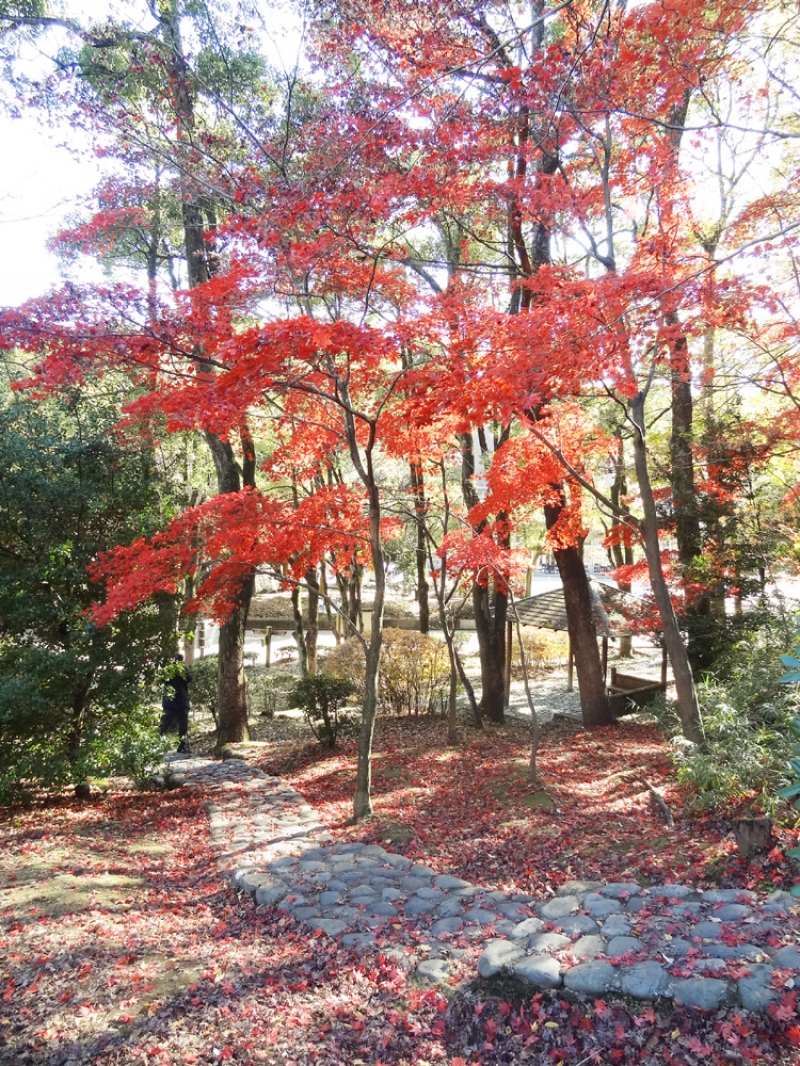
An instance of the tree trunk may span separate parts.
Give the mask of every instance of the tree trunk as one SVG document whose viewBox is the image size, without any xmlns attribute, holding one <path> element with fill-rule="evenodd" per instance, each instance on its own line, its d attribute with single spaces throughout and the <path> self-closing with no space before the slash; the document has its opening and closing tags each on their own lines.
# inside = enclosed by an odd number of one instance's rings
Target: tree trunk
<svg viewBox="0 0 800 1066">
<path fill-rule="evenodd" d="M 597 636 L 591 592 L 580 549 L 576 546 L 553 550 L 562 582 L 570 637 L 578 676 L 578 683 L 583 724 L 588 728 L 610 724 L 614 720 L 609 705 Z M 545 507 L 545 520 L 548 531 L 556 525 L 562 512 L 562 507 L 551 505 Z"/>
<path fill-rule="evenodd" d="M 371 554 L 375 577 L 375 593 L 370 637 L 366 659 L 365 692 L 357 752 L 357 771 L 354 801 L 354 818 L 359 819 L 371 816 L 373 812 L 371 800 L 371 758 L 375 719 L 378 707 L 378 674 L 383 634 L 383 623 L 385 592 L 385 570 L 380 525 L 380 506 L 379 489 L 372 479 L 372 483 L 368 485 Z"/>
<path fill-rule="evenodd" d="M 505 719 L 505 653 L 507 609 L 507 595 L 499 586 L 499 579 L 494 574 L 485 574 L 473 585 L 472 596 L 481 670 L 481 696 L 479 707 L 482 714 L 494 723 L 502 723 Z M 466 506 L 471 509 L 479 502 L 473 479 L 475 472 L 475 459 L 471 434 L 462 434 L 460 438 L 462 461 L 461 478 L 462 492 Z M 494 612 L 490 600 L 490 589 L 493 594 Z M 482 530 L 480 526 L 475 529 L 476 535 Z"/>
<path fill-rule="evenodd" d="M 221 626 L 219 634 L 218 699 L 219 717 L 215 750 L 219 751 L 227 744 L 250 740 L 247 716 L 244 665 L 245 624 L 255 582 L 251 577 L 240 589 L 235 608 Z"/>
<path fill-rule="evenodd" d="M 298 656 L 301 673 L 304 678 L 309 673 L 308 668 L 307 648 L 305 638 L 302 611 L 300 587 L 295 584 L 292 589 L 290 598 L 292 606 L 294 625 L 293 635 L 298 652 Z"/>
<path fill-rule="evenodd" d="M 308 594 L 307 600 L 308 604 L 308 620 L 305 643 L 306 648 L 307 668 L 308 673 L 312 675 L 317 674 L 317 653 L 319 626 L 319 612 L 320 586 L 316 568 L 309 568 L 306 572 L 306 583 Z"/>
<path fill-rule="evenodd" d="M 234 608 L 220 629 L 218 668 L 218 697 L 219 719 L 217 733 L 217 749 L 225 744 L 249 739 L 244 676 L 244 644 L 245 624 L 254 588 L 254 572 L 242 581 L 234 602 Z M 210 432 L 206 432 L 205 437 L 213 458 L 219 494 L 241 491 L 240 472 L 232 446 Z M 242 476 L 246 484 L 253 484 L 255 468 L 254 456 L 247 441 L 243 440 L 244 451 Z"/>
<path fill-rule="evenodd" d="M 475 585 L 472 592 L 477 638 L 478 638 L 482 688 L 479 706 L 482 715 L 491 721 L 499 724 L 505 721 L 505 662 L 507 603 L 507 594 L 497 588 L 497 580 L 493 578 L 485 585 Z M 490 604 L 490 585 L 494 592 L 494 611 L 492 612 Z"/>
<path fill-rule="evenodd" d="M 672 491 L 676 540 L 682 575 L 687 582 L 693 583 L 694 572 L 703 550 L 693 457 L 693 429 L 694 403 L 692 393 L 690 358 L 686 338 L 680 334 L 671 346 L 671 404 L 672 422 L 670 440 L 670 480 Z M 683 611 L 688 632 L 688 656 L 695 674 L 713 661 L 713 622 L 711 618 L 711 599 L 709 593 L 700 593 L 690 597 Z M 668 325 L 674 329 L 679 328 L 678 314 L 673 311 L 664 316 Z"/>
<path fill-rule="evenodd" d="M 82 752 L 84 730 L 89 693 L 91 686 L 92 677 L 88 676 L 78 681 L 72 695 L 69 734 L 66 746 L 69 762 L 73 767 L 78 762 Z"/>
<path fill-rule="evenodd" d="M 651 584 L 662 627 L 665 644 L 675 680 L 679 713 L 684 735 L 697 744 L 703 740 L 699 705 L 687 651 L 681 636 L 661 562 L 657 511 L 650 478 L 646 449 L 644 412 L 645 394 L 641 391 L 631 400 L 631 413 L 634 426 L 634 459 L 643 512 L 641 529 Z"/>
<path fill-rule="evenodd" d="M 696 570 L 703 553 L 703 542 L 693 456 L 694 428 L 694 399 L 692 389 L 691 359 L 687 339 L 682 328 L 677 310 L 669 307 L 664 316 L 670 339 L 671 423 L 669 476 L 672 492 L 676 540 L 682 573 L 686 583 L 696 587 Z M 714 624 L 711 614 L 710 592 L 696 592 L 688 597 L 683 612 L 688 633 L 688 656 L 695 674 L 712 662 L 714 655 Z M 680 180 L 679 157 L 692 91 L 688 87 L 670 113 L 666 136 L 670 154 L 662 206 L 668 226 L 673 209 L 670 200 L 672 183 Z"/>
<path fill-rule="evenodd" d="M 361 605 L 361 589 L 362 567 L 353 560 L 348 575 L 343 575 L 336 571 L 336 578 L 340 593 L 342 616 L 345 623 L 345 639 L 361 631 L 360 619 L 362 614 Z"/>
<path fill-rule="evenodd" d="M 429 633 L 430 620 L 428 570 L 428 555 L 427 551 L 425 517 L 427 508 L 425 496 L 423 474 L 421 464 L 413 460 L 410 464 L 411 481 L 414 498 L 414 505 L 416 521 L 416 595 L 419 613 L 419 631 L 424 634 Z"/>
<path fill-rule="evenodd" d="M 192 168 L 190 157 L 195 129 L 195 119 L 191 80 L 183 49 L 177 6 L 165 3 L 158 7 L 157 15 L 168 51 L 169 85 L 179 138 L 179 176 L 184 247 L 187 271 L 187 288 L 194 289 L 208 282 L 213 272 L 213 261 L 205 235 L 202 200 L 191 180 Z M 246 618 L 254 588 L 254 572 L 244 578 L 234 598 L 234 608 L 220 629 L 219 642 L 218 695 L 219 719 L 217 733 L 217 749 L 225 744 L 249 739 L 244 677 L 244 638 Z M 220 494 L 239 492 L 242 484 L 255 486 L 255 455 L 249 435 L 242 430 L 243 455 L 241 476 L 231 444 L 207 430 L 204 435 L 212 455 Z M 195 354 L 202 362 L 202 351 L 198 350 Z"/>
</svg>

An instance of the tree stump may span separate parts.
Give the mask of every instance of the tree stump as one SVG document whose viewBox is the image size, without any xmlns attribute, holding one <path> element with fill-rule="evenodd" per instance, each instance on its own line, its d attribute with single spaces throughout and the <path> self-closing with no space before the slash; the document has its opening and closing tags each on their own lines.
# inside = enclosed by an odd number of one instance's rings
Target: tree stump
<svg viewBox="0 0 800 1066">
<path fill-rule="evenodd" d="M 737 819 L 734 823 L 734 832 L 740 856 L 748 860 L 756 855 L 765 853 L 771 846 L 772 834 L 772 824 L 770 818 L 749 818 Z"/>
</svg>

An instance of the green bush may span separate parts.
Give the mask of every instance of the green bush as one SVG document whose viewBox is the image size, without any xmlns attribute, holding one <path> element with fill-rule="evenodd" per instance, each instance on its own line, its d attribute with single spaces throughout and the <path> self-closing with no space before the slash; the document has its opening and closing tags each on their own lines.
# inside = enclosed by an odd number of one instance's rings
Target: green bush
<svg viewBox="0 0 800 1066">
<path fill-rule="evenodd" d="M 210 655 L 200 659 L 196 660 L 190 668 L 192 679 L 189 690 L 191 707 L 195 711 L 211 717 L 216 727 L 218 723 L 218 655 Z"/>
<path fill-rule="evenodd" d="M 283 672 L 272 673 L 267 667 L 245 665 L 246 697 L 249 717 L 259 716 L 272 718 L 277 710 L 285 708 L 288 694 L 296 680 L 294 675 Z M 192 680 L 189 691 L 192 709 L 196 712 L 212 718 L 216 727 L 218 723 L 218 655 L 210 655 L 195 661 L 191 668 Z"/>
<path fill-rule="evenodd" d="M 295 676 L 284 672 L 272 673 L 265 667 L 248 667 L 246 671 L 246 696 L 249 715 L 269 718 L 273 718 L 276 711 L 286 708 L 288 695 L 297 680 Z"/>
<path fill-rule="evenodd" d="M 794 717 L 789 721 L 788 726 L 791 737 L 792 748 L 787 767 L 790 772 L 789 782 L 776 793 L 779 799 L 794 799 L 796 808 L 800 811 L 800 742 L 800 718 Z M 797 686 L 800 681 L 800 646 L 797 646 L 795 656 L 785 655 L 781 657 L 782 664 L 789 669 L 779 678 L 780 684 Z M 787 856 L 796 863 L 800 863 L 800 848 L 795 847 L 787 851 Z M 800 883 L 791 888 L 791 894 L 796 897 L 800 897 Z M 797 705 L 796 686 L 793 691 L 795 709 Z M 800 640 L 800 631 L 796 631 L 795 640 Z M 800 615 L 796 621 L 800 624 Z"/>
<path fill-rule="evenodd" d="M 0 470 L 1 474 L 0 541 L 8 550 L 0 554 L 0 750 L 0 790 L 7 795 L 42 788 L 84 784 L 87 778 L 133 772 L 159 756 L 157 674 L 173 642 L 177 599 L 160 592 L 151 602 L 102 626 L 95 624 L 90 607 L 104 596 L 103 585 L 91 579 L 88 570 L 104 552 L 155 532 L 178 499 L 158 476 L 157 459 L 151 447 L 121 440 L 112 429 L 120 415 L 113 376 L 98 391 L 91 388 L 35 401 L 10 391 L 8 378 L 0 387 Z"/>
<path fill-rule="evenodd" d="M 87 715 L 83 726 L 79 748 L 71 751 L 63 744 L 61 734 L 37 727 L 27 735 L 7 732 L 2 736 L 3 754 L 0 764 L 0 800 L 13 801 L 32 787 L 52 789 L 101 778 L 124 775 L 140 782 L 162 762 L 165 753 L 173 747 L 173 738 L 161 737 L 158 729 L 160 713 L 151 700 L 115 714 L 113 708 Z M 37 694 L 35 685 L 14 686 L 16 698 Z M 10 693 L 8 684 L 0 684 L 0 705 Z"/>
<path fill-rule="evenodd" d="M 353 732 L 357 727 L 357 717 L 347 713 L 346 704 L 353 691 L 353 686 L 347 679 L 324 673 L 309 675 L 297 681 L 289 697 L 293 705 L 302 708 L 307 721 L 314 734 L 323 746 L 333 748 L 342 734 Z"/>
<path fill-rule="evenodd" d="M 679 780 L 691 789 L 690 807 L 707 811 L 732 800 L 751 798 L 766 812 L 774 813 L 777 806 L 776 793 L 787 780 L 786 764 L 791 754 L 790 724 L 795 711 L 794 696 L 780 684 L 781 670 L 778 662 L 780 633 L 770 628 L 744 636 L 719 664 L 717 676 L 707 678 L 698 685 L 705 741 L 701 746 L 683 745 L 676 754 Z"/>
<path fill-rule="evenodd" d="M 444 706 L 449 689 L 450 672 L 448 652 L 444 642 L 419 632 L 386 627 L 384 631 L 378 682 L 378 692 L 383 710 L 391 714 L 433 714 Z M 363 647 L 357 638 L 350 638 L 331 652 L 324 662 L 325 672 L 346 678 L 353 684 L 353 691 L 363 698 L 366 662 Z"/>
</svg>

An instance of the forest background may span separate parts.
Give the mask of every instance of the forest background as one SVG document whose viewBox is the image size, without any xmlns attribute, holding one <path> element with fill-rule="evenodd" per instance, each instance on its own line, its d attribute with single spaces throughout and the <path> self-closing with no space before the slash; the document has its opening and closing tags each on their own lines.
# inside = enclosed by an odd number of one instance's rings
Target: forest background
<svg viewBox="0 0 800 1066">
<path fill-rule="evenodd" d="M 295 598 L 302 668 L 315 675 L 318 605 L 340 612 L 361 643 L 365 662 L 354 815 L 368 815 L 387 562 L 396 560 L 412 577 L 422 633 L 437 619 L 449 649 L 451 714 L 463 675 L 453 634 L 466 600 L 475 619 L 482 675 L 473 720 L 503 722 L 508 620 L 532 555 L 550 552 L 563 582 L 585 726 L 611 722 L 581 546 L 594 530 L 623 589 L 642 578 L 653 592 L 653 617 L 638 620 L 657 632 L 669 655 L 681 730 L 694 744 L 706 741 L 696 684 L 729 675 L 731 654 L 777 658 L 775 577 L 796 566 L 797 324 L 795 10 L 785 3 L 471 3 L 417 4 L 323 3 L 292 9 L 303 58 L 286 67 L 265 43 L 281 10 L 166 3 L 123 7 L 91 19 L 36 3 L 1 5 L 5 104 L 20 119 L 68 122 L 99 173 L 96 191 L 52 243 L 66 261 L 94 260 L 105 270 L 102 282 L 74 282 L 4 313 L 2 688 L 5 788 L 24 780 L 66 781 L 140 765 L 151 751 L 153 688 L 168 652 L 203 614 L 220 619 L 218 746 L 248 737 L 243 633 L 257 574 L 271 573 Z M 375 582 L 370 633 L 359 633 L 360 582 L 366 568 Z"/>
<path fill-rule="evenodd" d="M 545 897 L 573 878 L 771 891 L 796 884 L 798 760 L 792 758 L 793 685 L 780 682 L 796 626 L 781 592 L 797 571 L 798 177 L 797 4 L 786 0 L 440 0 L 306 0 L 291 6 L 176 0 L 85 6 L 0 0 L 3 108 L 20 127 L 52 123 L 96 185 L 50 240 L 65 278 L 43 296 L 0 310 L 0 789 L 3 854 L 0 1049 L 16 1062 L 465 1062 L 797 1062 L 797 978 L 782 972 L 769 1010 L 692 1012 L 677 1005 L 476 990 L 468 950 L 449 985 L 426 989 L 407 979 L 400 933 L 428 952 L 427 932 L 406 925 L 366 955 L 231 895 L 203 833 L 203 790 L 155 791 L 149 775 L 166 750 L 157 730 L 164 671 L 207 617 L 220 623 L 219 657 L 195 664 L 194 697 L 217 715 L 209 748 L 247 752 L 255 689 L 246 685 L 244 633 L 257 581 L 280 587 L 295 627 L 300 695 L 318 726 L 358 689 L 357 741 L 320 732 L 324 747 L 290 717 L 257 720 L 268 740 L 249 756 L 302 793 L 338 840 L 373 841 L 491 889 Z M 505 720 L 509 639 L 538 656 L 543 644 L 509 631 L 530 565 L 542 556 L 558 569 L 576 661 L 582 720 L 536 729 L 537 718 Z M 667 649 L 672 686 L 659 714 L 667 736 L 637 716 L 616 723 L 609 703 L 585 558 L 601 549 L 621 589 L 647 589 L 648 601 L 627 599 L 628 624 Z M 407 682 L 436 647 L 444 716 L 420 713 Z M 729 833 L 735 820 L 768 813 L 775 825 L 766 853 L 744 858 Z M 386 574 L 403 575 L 415 631 L 385 629 Z M 325 662 L 316 625 L 331 617 L 342 643 Z M 463 662 L 459 623 L 474 623 L 478 664 Z"/>
</svg>

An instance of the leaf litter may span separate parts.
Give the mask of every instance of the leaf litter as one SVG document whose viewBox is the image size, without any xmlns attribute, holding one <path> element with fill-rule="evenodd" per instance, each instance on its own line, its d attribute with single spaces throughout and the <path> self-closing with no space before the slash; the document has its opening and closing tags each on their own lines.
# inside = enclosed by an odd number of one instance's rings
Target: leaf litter
<svg viewBox="0 0 800 1066">
<path fill-rule="evenodd" d="M 209 846 L 203 792 L 184 789 L 167 793 L 116 792 L 87 805 L 59 798 L 3 813 L 0 831 L 0 1063 L 40 1066 L 211 1063 L 382 1066 L 524 1063 L 581 1066 L 596 1063 L 684 1064 L 757 1062 L 781 1066 L 797 1064 L 800 1039 L 795 996 L 789 991 L 773 1011 L 757 1015 L 731 1008 L 709 1014 L 609 997 L 608 1001 L 482 988 L 473 982 L 477 947 L 469 945 L 447 986 L 423 986 L 409 976 L 411 956 L 428 950 L 423 931 L 393 945 L 390 936 L 361 956 L 277 912 L 236 896 L 220 878 Z M 458 749 L 444 747 L 442 721 L 421 719 L 383 722 L 376 739 L 374 820 L 361 826 L 348 825 L 353 766 L 350 750 L 326 754 L 295 739 L 270 743 L 259 756 L 265 769 L 283 775 L 315 805 L 338 837 L 384 842 L 388 826 L 406 828 L 390 845 L 436 868 L 485 885 L 545 894 L 570 878 L 654 881 L 671 878 L 699 885 L 786 882 L 781 853 L 750 866 L 736 859 L 722 819 L 686 820 L 663 743 L 654 730 L 637 724 L 586 733 L 559 726 L 549 729 L 541 759 L 543 781 L 533 793 L 525 778 L 526 730 L 519 723 L 464 737 Z M 623 771 L 633 768 L 658 788 L 678 818 L 675 831 L 666 833 L 646 795 Z M 553 804 L 530 802 L 543 793 Z"/>
</svg>

